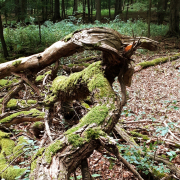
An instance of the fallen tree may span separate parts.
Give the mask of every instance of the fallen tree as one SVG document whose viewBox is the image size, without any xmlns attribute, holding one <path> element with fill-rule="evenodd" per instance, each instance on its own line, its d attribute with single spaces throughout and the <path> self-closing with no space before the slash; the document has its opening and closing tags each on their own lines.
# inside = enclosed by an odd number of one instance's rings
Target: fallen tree
<svg viewBox="0 0 180 180">
<path fill-rule="evenodd" d="M 71 173 L 75 172 L 77 167 L 81 165 L 82 175 L 82 179 L 93 179 L 88 169 L 87 158 L 96 150 L 103 153 L 101 149 L 105 149 L 119 160 L 123 162 L 138 179 L 143 179 L 139 173 L 120 154 L 116 141 L 109 135 L 115 126 L 118 133 L 132 145 L 135 146 L 130 137 L 121 134 L 124 130 L 117 129 L 117 124 L 123 107 L 126 103 L 126 86 L 130 86 L 132 76 L 134 71 L 130 59 L 134 51 L 140 47 L 152 50 L 156 50 L 157 46 L 156 42 L 146 38 L 142 38 L 131 39 L 133 38 L 123 36 L 116 31 L 106 28 L 93 28 L 77 31 L 52 45 L 43 52 L 38 54 L 1 64 L 0 71 L 1 84 L 1 96 L 5 96 L 1 99 L 2 107 L 1 105 L 0 126 L 1 157 L 4 161 L 0 166 L 1 173 L 0 176 L 8 179 L 15 169 L 11 165 L 12 159 L 22 161 L 26 161 L 21 157 L 25 146 L 29 141 L 21 135 L 16 146 L 10 138 L 11 133 L 5 133 L 13 125 L 24 122 L 35 122 L 29 129 L 32 133 L 30 138 L 40 138 L 40 133 L 42 136 L 38 143 L 39 149 L 31 158 L 31 166 L 30 179 L 58 179 L 65 180 L 70 178 Z M 102 51 L 102 56 L 100 60 L 95 58 L 88 64 L 78 64 L 77 67 L 60 66 L 58 60 L 62 57 L 66 57 L 87 50 L 98 50 Z M 121 100 L 113 90 L 112 84 L 117 76 L 121 87 Z M 19 168 L 17 174 L 10 179 L 18 176 L 21 180 L 27 173 L 27 168 Z M 57 75 L 59 67 L 63 68 L 67 73 L 76 72 L 67 76 Z M 179 170 L 172 165 L 171 171 L 179 177 Z M 2 141 L 10 141 L 6 149 Z M 68 124 L 68 128 L 63 127 L 63 120 Z M 56 127 L 54 133 L 51 130 L 53 125 Z M 127 44 L 131 44 L 130 48 L 126 51 Z M 12 76 L 9 81 L 6 76 Z M 12 158 L 6 158 L 13 154 Z M 7 94 L 2 94 L 7 91 L 8 90 Z M 55 63 L 53 67 L 51 63 Z M 151 174 L 154 171 L 150 170 Z"/>
</svg>

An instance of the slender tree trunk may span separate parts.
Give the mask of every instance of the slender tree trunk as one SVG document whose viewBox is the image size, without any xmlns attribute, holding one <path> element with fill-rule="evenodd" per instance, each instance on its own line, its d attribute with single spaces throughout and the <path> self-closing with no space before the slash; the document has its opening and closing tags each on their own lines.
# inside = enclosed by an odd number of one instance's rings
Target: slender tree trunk
<svg viewBox="0 0 180 180">
<path fill-rule="evenodd" d="M 73 16 L 78 10 L 78 9 L 77 2 L 78 4 L 77 0 L 74 0 L 73 11 Z"/>
<path fill-rule="evenodd" d="M 126 17 L 126 23 L 128 19 L 128 15 L 129 5 L 129 0 L 128 0 L 127 4 Z"/>
<path fill-rule="evenodd" d="M 149 0 L 149 4 L 148 17 L 148 37 L 150 37 L 150 28 L 151 16 L 151 12 L 152 0 Z"/>
<path fill-rule="evenodd" d="M 3 50 L 4 57 L 7 58 L 8 57 L 8 53 L 6 44 L 4 38 L 3 32 L 3 28 L 1 16 L 1 12 L 0 15 L 0 38 Z"/>
<path fill-rule="evenodd" d="M 109 17 L 111 20 L 111 0 L 108 0 L 108 5 L 109 13 Z"/>
<path fill-rule="evenodd" d="M 101 21 L 101 0 L 96 0 L 96 20 Z"/>
<path fill-rule="evenodd" d="M 170 17 L 169 26 L 169 30 L 168 34 L 171 35 L 177 35 L 175 36 L 179 35 L 180 30 L 179 29 L 179 11 L 180 1 L 178 0 L 171 0 L 170 3 L 171 3 L 170 6 Z"/>
<path fill-rule="evenodd" d="M 59 20 L 61 19 L 60 14 L 60 5 L 59 0 L 55 0 L 54 13 L 54 19 L 53 17 L 54 21 Z"/>
<path fill-rule="evenodd" d="M 91 20 L 90 13 L 91 15 L 90 4 L 90 0 L 87 0 L 88 13 L 88 22 L 92 21 Z"/>
<path fill-rule="evenodd" d="M 65 19 L 65 7 L 64 0 L 62 0 L 62 9 L 61 7 L 62 11 L 62 19 Z"/>
<path fill-rule="evenodd" d="M 91 0 L 91 24 L 93 21 L 93 0 Z"/>
<path fill-rule="evenodd" d="M 83 0 L 83 23 L 85 23 L 85 17 L 86 5 L 86 0 Z"/>
<path fill-rule="evenodd" d="M 115 11 L 114 18 L 118 15 L 122 13 L 122 0 L 116 0 L 115 3 Z"/>
<path fill-rule="evenodd" d="M 166 12 L 167 6 L 167 4 L 168 0 L 158 0 L 157 11 L 158 21 L 158 25 L 163 24 L 164 17 Z"/>
<path fill-rule="evenodd" d="M 21 0 L 21 14 L 20 18 L 21 22 L 25 22 L 25 20 L 27 12 L 27 0 Z"/>
</svg>

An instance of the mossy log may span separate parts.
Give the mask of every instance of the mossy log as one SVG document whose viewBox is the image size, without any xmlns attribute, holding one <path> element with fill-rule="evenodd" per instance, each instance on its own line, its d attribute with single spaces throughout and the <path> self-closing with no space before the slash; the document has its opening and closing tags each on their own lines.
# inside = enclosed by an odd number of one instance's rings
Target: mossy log
<svg viewBox="0 0 180 180">
<path fill-rule="evenodd" d="M 59 103 L 61 108 L 63 103 L 68 103 L 74 100 L 84 100 L 89 98 L 91 102 L 91 107 L 88 113 L 81 118 L 78 124 L 70 128 L 62 135 L 45 147 L 41 141 L 41 147 L 32 159 L 31 168 L 30 179 L 46 180 L 53 179 L 58 179 L 65 180 L 69 179 L 71 173 L 75 171 L 77 167 L 89 157 L 96 148 L 97 151 L 101 147 L 112 153 L 128 167 L 138 179 L 142 180 L 142 178 L 136 170 L 120 155 L 115 140 L 108 136 L 120 118 L 121 111 L 126 102 L 126 85 L 130 85 L 130 81 L 133 74 L 131 63 L 131 56 L 136 49 L 141 46 L 151 50 L 156 50 L 156 42 L 147 39 L 146 43 L 142 43 L 137 39 L 133 39 L 123 36 L 115 30 L 104 28 L 91 28 L 77 31 L 64 39 L 55 43 L 43 52 L 38 54 L 1 64 L 0 69 L 0 79 L 13 74 L 21 78 L 21 83 L 27 83 L 35 95 L 33 97 L 37 99 L 38 106 L 43 106 L 46 112 L 35 109 L 30 109 L 27 111 L 23 111 L 5 115 L 8 109 L 4 107 L 4 113 L 0 121 L 1 125 L 5 126 L 14 123 L 19 123 L 18 119 L 32 118 L 35 120 L 40 120 L 42 119 L 51 121 L 55 115 L 53 114 L 56 104 Z M 59 76 L 54 79 L 50 88 L 43 94 L 37 85 L 42 81 L 44 87 L 44 80 L 49 76 L 54 76 L 56 73 L 45 74 L 44 79 L 37 78 L 36 74 L 41 70 L 59 60 L 58 58 L 70 56 L 76 52 L 80 52 L 87 49 L 90 50 L 98 50 L 102 51 L 102 60 L 92 63 L 82 71 L 74 73 L 69 76 Z M 113 89 L 112 84 L 117 76 L 120 83 L 122 96 L 120 101 Z M 3 102 L 6 107 L 15 94 L 10 94 Z M 124 52 L 126 45 L 135 42 L 128 53 Z M 87 179 L 88 169 L 86 167 L 83 172 L 83 179 Z M 50 137 L 50 141 L 52 141 L 50 132 L 45 133 Z M 45 124 L 45 129 L 49 131 L 48 125 Z M 57 73 L 57 63 L 56 70 Z"/>
<path fill-rule="evenodd" d="M 174 55 L 161 58 L 154 59 L 150 61 L 146 61 L 138 63 L 135 68 L 135 72 L 137 72 L 141 70 L 151 66 L 155 66 L 159 64 L 165 63 L 169 61 L 173 61 L 179 59 L 180 55 L 180 53 L 176 53 L 178 54 L 174 54 Z"/>
</svg>

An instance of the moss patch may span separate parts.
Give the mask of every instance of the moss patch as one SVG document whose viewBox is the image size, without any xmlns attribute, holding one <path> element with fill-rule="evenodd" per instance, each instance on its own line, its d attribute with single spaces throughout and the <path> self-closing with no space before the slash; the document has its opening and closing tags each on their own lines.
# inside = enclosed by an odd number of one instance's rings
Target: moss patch
<svg viewBox="0 0 180 180">
<path fill-rule="evenodd" d="M 68 136 L 68 141 L 72 146 L 76 148 L 81 146 L 82 144 L 83 146 L 83 142 L 84 143 L 86 139 L 81 137 L 79 136 L 81 135 L 76 134 L 72 134 Z"/>
<path fill-rule="evenodd" d="M 142 140 L 149 140 L 149 137 L 147 135 L 143 135 L 140 133 L 134 131 L 130 131 L 131 134 L 136 137 L 140 137 L 144 139 Z"/>
<path fill-rule="evenodd" d="M 66 35 L 63 39 L 65 42 L 69 41 L 73 35 L 73 33 L 69 33 L 71 34 Z"/>
<path fill-rule="evenodd" d="M 80 128 L 84 126 L 84 125 L 88 125 L 93 123 L 97 123 L 95 124 L 99 125 L 103 122 L 106 117 L 108 113 L 108 108 L 104 105 L 102 106 L 97 106 L 92 108 L 90 112 L 89 112 L 82 118 L 77 126 L 73 127 L 67 131 L 65 132 L 67 133 L 64 133 L 68 135 L 76 131 Z"/>
<path fill-rule="evenodd" d="M 17 145 L 15 146 L 13 150 L 14 158 L 16 157 L 23 152 L 23 148 L 21 148 L 25 145 L 26 145 L 30 144 L 28 142 L 28 138 L 27 138 L 24 136 L 20 136 L 17 141 L 18 141 Z"/>
<path fill-rule="evenodd" d="M 33 117 L 40 118 L 44 118 L 45 114 L 45 113 L 38 110 L 34 108 L 29 111 L 23 111 L 15 113 L 7 117 L 2 119 L 1 121 L 0 119 L 0 123 L 5 123 L 9 122 L 16 117 L 20 115 L 29 115 Z"/>
<path fill-rule="evenodd" d="M 151 61 L 148 61 L 142 62 L 136 65 L 139 65 L 143 68 L 150 67 L 148 66 L 153 66 L 157 65 L 161 63 L 164 63 L 170 60 L 171 61 L 178 59 L 180 55 L 180 53 L 176 54 L 170 57 L 158 58 Z"/>
<path fill-rule="evenodd" d="M 47 147 L 45 151 L 45 160 L 49 165 L 51 163 L 52 157 L 53 155 L 59 151 L 62 147 L 62 142 L 60 140 L 56 140 L 56 141 Z"/>
<path fill-rule="evenodd" d="M 36 77 L 35 81 L 38 82 L 42 81 L 44 79 L 45 75 L 40 75 Z"/>
<path fill-rule="evenodd" d="M 0 177 L 8 180 L 15 180 L 15 178 L 20 176 L 27 170 L 24 168 L 20 169 L 19 167 L 19 169 L 12 167 L 14 166 L 9 166 L 4 172 L 0 174 Z M 9 164 L 3 164 L 5 165 L 0 165 L 0 172 L 5 169 L 8 165 Z"/>
<path fill-rule="evenodd" d="M 17 60 L 13 62 L 12 65 L 16 67 L 20 65 L 21 64 L 21 60 Z"/>
</svg>

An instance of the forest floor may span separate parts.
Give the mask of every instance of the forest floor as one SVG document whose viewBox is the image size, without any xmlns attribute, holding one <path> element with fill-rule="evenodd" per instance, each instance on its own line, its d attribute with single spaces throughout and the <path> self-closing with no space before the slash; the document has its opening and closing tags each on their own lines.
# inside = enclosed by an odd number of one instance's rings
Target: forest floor
<svg viewBox="0 0 180 180">
<path fill-rule="evenodd" d="M 154 144 L 155 149 L 154 151 L 155 155 L 163 155 L 174 163 L 180 167 L 180 135 L 179 131 L 180 127 L 180 74 L 180 69 L 176 68 L 180 63 L 180 57 L 179 59 L 147 68 L 135 73 L 133 76 L 131 87 L 127 87 L 127 97 L 128 99 L 127 104 L 124 108 L 120 120 L 122 122 L 122 126 L 131 136 L 133 131 L 137 133 L 135 139 L 140 146 L 150 147 L 150 144 Z M 105 156 L 94 150 L 94 153 L 89 157 L 88 161 L 91 173 L 95 178 L 97 180 L 136 180 L 133 174 L 120 162 L 116 160 L 108 154 Z M 170 56 L 174 54 L 180 53 L 180 44 L 177 38 L 173 38 L 163 39 L 158 37 L 154 39 L 160 42 L 159 50 L 153 53 L 148 51 L 138 50 L 132 58 L 135 62 L 134 66 L 143 61 L 150 61 L 157 58 L 161 58 L 166 56 Z M 130 148 L 129 151 L 131 154 L 132 150 L 130 146 L 119 137 L 115 131 L 110 135 L 117 139 L 120 145 L 126 145 Z M 74 61 L 74 58 L 79 59 L 84 58 L 84 54 L 76 54 L 76 57 L 68 57 L 69 62 Z M 120 95 L 120 88 L 119 83 L 115 80 L 114 89 Z M 23 127 L 27 127 L 27 124 L 21 123 L 14 128 L 23 131 Z M 99 55 L 99 52 L 91 52 L 91 54 L 86 54 L 87 58 L 89 56 Z M 80 179 L 81 174 L 80 169 L 76 171 L 77 179 Z M 58 135 L 64 132 L 63 129 L 61 133 L 58 129 Z M 149 179 L 145 175 L 144 180 Z M 144 170 L 137 169 L 139 172 Z M 147 135 L 145 139 L 143 135 Z M 155 142 L 159 142 L 156 145 Z"/>
<path fill-rule="evenodd" d="M 135 131 L 148 136 L 148 140 L 145 140 L 141 137 L 136 137 L 136 142 L 143 147 L 143 144 L 147 145 L 159 141 L 156 147 L 155 155 L 160 155 L 164 154 L 168 159 L 171 158 L 173 163 L 180 167 L 180 150 L 176 147 L 180 146 L 180 134 L 179 132 L 180 124 L 180 69 L 175 68 L 180 62 L 180 58 L 176 60 L 147 68 L 135 73 L 133 76 L 131 87 L 127 87 L 127 92 L 128 100 L 121 117 L 120 120 L 123 120 L 123 127 L 130 135 L 132 131 Z M 136 179 L 121 162 L 114 161 L 113 167 L 109 160 L 95 150 L 89 159 L 91 174 L 100 175 L 94 179 L 101 180 L 134 180 Z M 180 52 L 180 49 L 173 49 L 177 48 L 176 39 L 172 38 L 165 41 L 163 39 L 160 45 L 161 49 L 153 54 L 148 52 L 145 54 L 136 53 L 133 57 L 136 63 L 143 61 L 149 61 L 154 59 L 172 55 Z M 121 91 L 117 81 L 114 85 L 116 91 Z M 174 155 L 168 157 L 168 152 L 175 152 Z M 117 138 L 114 131 L 115 138 Z M 148 177 L 144 177 L 145 180 Z"/>
</svg>

